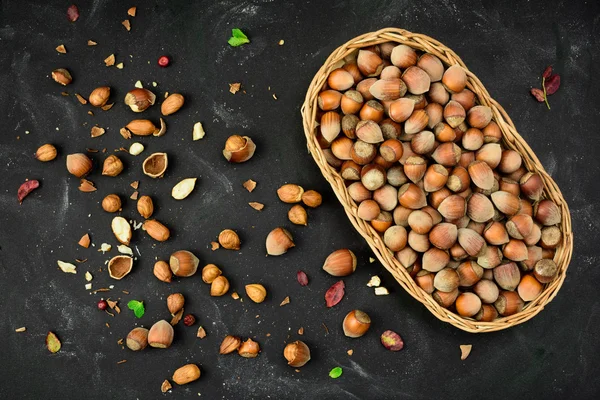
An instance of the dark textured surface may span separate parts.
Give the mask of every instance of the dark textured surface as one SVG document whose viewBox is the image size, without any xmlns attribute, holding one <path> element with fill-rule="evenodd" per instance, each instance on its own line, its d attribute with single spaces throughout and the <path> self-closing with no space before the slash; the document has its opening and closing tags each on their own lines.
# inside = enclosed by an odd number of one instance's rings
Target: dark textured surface
<svg viewBox="0 0 600 400">
<path fill-rule="evenodd" d="M 0 137 L 0 310 L 3 315 L 0 390 L 1 399 L 108 399 L 159 399 L 160 385 L 178 366 L 194 361 L 203 368 L 200 381 L 174 389 L 167 397 L 220 399 L 265 398 L 347 399 L 440 398 L 597 398 L 600 393 L 597 328 L 600 321 L 597 283 L 600 278 L 598 162 L 600 9 L 596 1 L 462 2 L 438 1 L 222 2 L 140 2 L 129 34 L 121 25 L 130 2 L 80 2 L 81 18 L 73 25 L 66 20 L 67 2 L 2 1 L 0 5 L 0 107 L 3 122 Z M 557 298 L 537 318 L 507 331 L 475 336 L 440 322 L 401 289 L 379 263 L 369 264 L 369 249 L 352 227 L 306 150 L 299 109 L 314 73 L 333 49 L 354 36 L 391 25 L 432 36 L 456 51 L 505 108 L 562 190 L 572 210 L 576 248 L 566 281 Z M 91 147 L 113 149 L 130 145 L 117 132 L 133 116 L 121 100 L 137 80 L 158 83 L 155 93 L 179 91 L 187 97 L 184 109 L 167 119 L 168 133 L 162 138 L 142 138 L 146 151 L 136 158 L 122 153 L 127 169 L 117 179 L 100 176 L 103 153 L 93 154 L 95 169 L 90 178 L 100 188 L 93 194 L 82 194 L 64 168 L 65 155 Z M 132 274 L 118 283 L 99 270 L 110 256 L 96 252 L 102 241 L 117 245 L 110 231 L 111 216 L 101 210 L 99 201 L 113 191 L 126 199 L 122 215 L 139 221 L 128 183 L 140 179 L 140 192 L 156 199 L 156 217 L 172 228 L 173 238 L 159 245 L 138 230 L 132 241 L 140 252 Z M 205 262 L 218 263 L 241 295 L 245 283 L 264 282 L 270 295 L 261 305 L 210 296 L 199 276 L 163 285 L 152 276 L 152 263 L 181 248 L 192 250 Z M 176 290 L 187 296 L 186 311 L 193 312 L 209 334 L 205 340 L 195 339 L 195 329 L 177 325 L 174 345 L 169 349 L 132 353 L 116 344 L 131 328 L 168 317 L 165 297 Z M 334 309 L 325 309 L 323 293 L 336 280 L 319 270 L 328 253 L 343 246 L 353 249 L 359 257 L 358 272 L 346 279 L 347 297 Z M 276 200 L 275 189 L 285 182 L 296 182 L 324 193 L 324 206 L 309 212 L 309 227 L 288 227 L 287 206 Z M 75 82 L 65 90 L 87 96 L 97 85 L 111 85 L 114 109 L 88 116 L 87 110 L 48 77 L 57 66 L 71 69 Z M 259 146 L 254 159 L 241 166 L 229 165 L 220 154 L 225 138 L 233 133 L 249 134 Z M 563 87 L 551 99 L 551 112 L 527 94 L 546 65 L 551 63 L 562 76 Z M 219 341 L 228 333 L 256 338 L 263 350 L 257 359 L 218 355 Z M 285 341 L 297 339 L 302 326 L 314 359 L 297 374 L 281 356 Z M 282 257 L 264 257 L 264 237 L 279 224 L 290 228 L 298 246 Z M 374 321 L 370 333 L 356 341 L 343 336 L 340 326 L 344 314 L 355 307 L 367 311 Z M 84 289 L 86 270 L 92 271 L 94 288 L 116 285 L 108 295 L 119 299 L 123 312 L 113 318 L 96 310 L 97 296 Z M 153 151 L 167 151 L 171 160 L 164 180 L 152 180 L 142 175 L 141 160 Z M 209 243 L 226 227 L 238 230 L 243 243 L 241 251 L 211 251 Z M 199 177 L 196 191 L 185 201 L 172 200 L 169 190 L 180 178 Z M 386 351 L 379 343 L 379 334 L 387 328 L 401 333 L 407 346 L 400 354 Z M 59 146 L 58 160 L 42 165 L 30 155 L 46 141 Z M 226 44 L 231 27 L 241 27 L 252 39 L 252 44 L 232 49 Z M 27 178 L 41 180 L 41 187 L 18 206 L 16 188 Z M 392 295 L 377 298 L 365 285 L 372 274 L 379 274 Z M 64 343 L 60 352 L 51 356 L 44 346 L 46 331 L 55 331 Z M 73 276 L 56 268 L 56 260 L 72 261 L 76 258 L 89 258 Z M 145 300 L 147 313 L 138 321 L 125 306 L 129 299 Z M 203 141 L 191 142 L 192 124 L 202 120 L 207 133 Z M 113 52 L 125 69 L 105 68 L 102 60 Z M 296 270 L 305 269 L 311 281 L 307 288 L 297 285 Z M 85 250 L 75 244 L 88 231 L 96 247 Z M 170 54 L 175 62 L 165 70 L 154 63 L 162 54 Z M 473 343 L 471 357 L 460 362 L 459 344 Z M 94 123 L 108 129 L 104 136 L 91 140 L 89 130 Z M 328 371 L 339 364 L 345 372 L 337 381 L 327 377 Z M 252 195 L 240 186 L 249 177 L 259 182 Z M 245 93 L 229 94 L 228 82 L 242 82 Z M 249 200 L 267 204 L 262 214 L 246 206 Z M 160 109 L 155 106 L 143 115 L 157 120 Z M 69 53 L 57 54 L 53 48 L 62 43 Z M 284 296 L 291 296 L 290 305 L 278 307 Z M 97 47 L 85 46 L 88 38 L 99 42 Z M 26 325 L 25 334 L 13 330 Z"/>
</svg>

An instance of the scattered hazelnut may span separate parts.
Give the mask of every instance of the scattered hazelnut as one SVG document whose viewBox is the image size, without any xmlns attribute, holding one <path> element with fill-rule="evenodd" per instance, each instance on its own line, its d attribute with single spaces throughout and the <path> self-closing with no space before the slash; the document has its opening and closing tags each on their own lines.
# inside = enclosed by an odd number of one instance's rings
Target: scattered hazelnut
<svg viewBox="0 0 600 400">
<path fill-rule="evenodd" d="M 313 190 L 307 190 L 309 191 L 304 192 L 302 196 L 302 202 L 307 206 L 312 208 L 316 208 L 322 204 L 322 195 L 317 192 Z"/>
<path fill-rule="evenodd" d="M 239 237 L 236 232 L 230 229 L 224 229 L 219 235 L 218 240 L 221 246 L 226 249 L 235 250 L 240 250 L 240 241 Z"/>
<path fill-rule="evenodd" d="M 126 339 L 126 343 L 127 347 L 131 350 L 136 351 L 142 350 L 147 347 L 148 343 L 148 336 L 149 330 L 141 327 L 137 327 L 130 331 Z"/>
<path fill-rule="evenodd" d="M 202 270 L 202 279 L 205 283 L 210 284 L 214 281 L 216 277 L 221 276 L 222 272 L 216 265 L 212 264 L 207 264 Z"/>
<path fill-rule="evenodd" d="M 307 213 L 305 209 L 301 205 L 297 204 L 293 206 L 292 206 L 288 212 L 288 218 L 293 224 L 306 226 L 307 224 Z"/>
<path fill-rule="evenodd" d="M 89 96 L 88 100 L 90 104 L 96 107 L 100 107 L 104 106 L 107 102 L 110 96 L 110 87 L 105 86 L 99 87 L 93 90 Z"/>
<path fill-rule="evenodd" d="M 298 368 L 304 366 L 311 359 L 310 350 L 304 342 L 300 341 L 296 341 L 286 345 L 283 352 L 284 356 L 288 362 L 291 367 Z"/>
<path fill-rule="evenodd" d="M 286 203 L 297 203 L 301 201 L 304 193 L 304 189 L 300 186 L 295 184 L 286 184 L 282 186 L 276 191 L 280 200 Z"/>
<path fill-rule="evenodd" d="M 119 196 L 115 194 L 108 194 L 102 201 L 102 207 L 104 211 L 112 213 L 119 211 L 121 208 L 121 201 Z"/>
<path fill-rule="evenodd" d="M 167 283 L 170 283 L 172 279 L 172 272 L 169 266 L 169 264 L 164 261 L 157 261 L 154 266 L 153 272 L 156 277 L 160 280 Z"/>
<path fill-rule="evenodd" d="M 137 209 L 139 213 L 143 218 L 148 219 L 153 213 L 154 209 L 153 202 L 150 196 L 144 195 L 139 198 L 137 202 Z"/>
<path fill-rule="evenodd" d="M 237 163 L 248 161 L 254 154 L 256 146 L 250 137 L 246 136 L 232 135 L 227 139 L 223 153 L 224 157 L 230 162 Z"/>
<path fill-rule="evenodd" d="M 174 275 L 182 277 L 188 277 L 193 275 L 196 273 L 199 262 L 199 259 L 192 253 L 183 249 L 172 254 L 170 257 L 169 265 Z"/>
<path fill-rule="evenodd" d="M 246 358 L 253 358 L 257 357 L 259 352 L 260 352 L 260 347 L 258 343 L 249 338 L 244 342 L 242 343 L 238 350 L 238 354 L 243 357 Z"/>
<path fill-rule="evenodd" d="M 68 172 L 77 177 L 82 178 L 90 172 L 92 168 L 92 162 L 90 158 L 86 155 L 82 153 L 77 153 L 68 155 L 66 161 L 66 165 Z"/>
<path fill-rule="evenodd" d="M 269 233 L 266 239 L 266 247 L 268 255 L 277 256 L 284 254 L 291 248 L 295 246 L 293 239 L 291 235 L 288 231 L 280 227 L 276 228 Z"/>
<path fill-rule="evenodd" d="M 151 347 L 160 348 L 167 348 L 171 345 L 173 340 L 174 332 L 173 328 L 170 323 L 165 320 L 160 320 L 153 325 L 150 329 L 148 335 L 148 342 Z"/>
<path fill-rule="evenodd" d="M 260 303 L 263 302 L 266 297 L 267 293 L 266 290 L 263 285 L 259 284 L 250 284 L 245 286 L 245 289 L 248 296 L 252 301 L 256 303 Z"/>
<path fill-rule="evenodd" d="M 38 160 L 43 162 L 47 162 L 55 159 L 57 155 L 57 149 L 51 144 L 45 144 L 40 147 L 39 147 L 34 156 Z"/>
<path fill-rule="evenodd" d="M 176 293 L 169 295 L 167 299 L 167 306 L 171 314 L 175 314 L 183 308 L 185 301 L 184 296 L 180 293 Z"/>
<path fill-rule="evenodd" d="M 175 371 L 173 375 L 172 380 L 179 385 L 183 385 L 199 379 L 201 374 L 199 367 L 195 364 L 188 364 L 179 368 Z"/>
<path fill-rule="evenodd" d="M 356 257 L 352 251 L 348 249 L 341 249 L 335 251 L 328 256 L 324 263 L 322 269 L 331 275 L 338 277 L 343 276 L 347 276 L 351 274 L 356 270 L 357 261 Z"/>
<path fill-rule="evenodd" d="M 54 80 L 58 83 L 64 86 L 69 85 L 72 81 L 72 77 L 69 71 L 65 69 L 61 68 L 60 68 L 53 71 L 52 71 L 51 75 L 53 79 Z"/>
<path fill-rule="evenodd" d="M 210 291 L 210 295 L 216 297 L 222 296 L 226 294 L 229 289 L 229 282 L 227 278 L 222 275 L 219 275 L 212 281 Z"/>
<path fill-rule="evenodd" d="M 110 155 L 104 160 L 103 166 L 102 175 L 109 176 L 113 177 L 118 175 L 122 172 L 124 167 L 122 161 L 115 155 Z"/>
<path fill-rule="evenodd" d="M 142 112 L 147 109 L 155 103 L 156 95 L 149 90 L 144 88 L 135 88 L 127 93 L 124 100 L 125 104 L 129 106 L 133 112 Z"/>
<path fill-rule="evenodd" d="M 222 354 L 228 354 L 238 350 L 241 344 L 241 340 L 238 336 L 227 335 L 222 342 L 220 346 L 219 353 Z"/>
<path fill-rule="evenodd" d="M 370 318 L 367 314 L 360 310 L 353 310 L 346 315 L 343 322 L 343 328 L 344 334 L 348 337 L 353 338 L 357 338 L 363 336 L 368 330 L 370 326 L 371 322 Z"/>
<path fill-rule="evenodd" d="M 165 225 L 160 222 L 156 220 L 152 219 L 153 220 L 146 220 L 143 225 L 142 229 L 147 232 L 150 237 L 157 241 L 162 242 L 167 240 L 170 236 L 170 231 Z"/>
</svg>

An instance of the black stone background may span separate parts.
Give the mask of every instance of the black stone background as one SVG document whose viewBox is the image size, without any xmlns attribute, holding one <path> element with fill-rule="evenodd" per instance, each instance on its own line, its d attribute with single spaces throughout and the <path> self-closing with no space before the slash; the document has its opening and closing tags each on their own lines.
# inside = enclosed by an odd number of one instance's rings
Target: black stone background
<svg viewBox="0 0 600 400">
<path fill-rule="evenodd" d="M 0 3 L 0 105 L 2 125 L 0 136 L 0 308 L 1 312 L 0 395 L 1 399 L 161 399 L 160 384 L 178 367 L 191 361 L 201 365 L 202 379 L 184 387 L 176 387 L 166 397 L 216 399 L 400 399 L 461 398 L 593 399 L 600 391 L 597 327 L 600 322 L 598 221 L 599 123 L 598 81 L 600 8 L 598 1 L 287 1 L 164 1 L 154 2 L 78 1 L 82 17 L 74 24 L 66 20 L 67 1 L 4 1 Z M 574 255 L 561 293 L 534 320 L 502 332 L 474 336 L 439 321 L 401 289 L 379 263 L 369 264 L 370 250 L 354 229 L 306 149 L 299 108 L 312 77 L 332 50 L 352 37 L 391 25 L 430 35 L 456 51 L 504 107 L 563 192 L 571 208 L 575 241 Z M 127 167 L 116 179 L 99 175 L 105 154 L 93 154 L 95 169 L 89 177 L 99 189 L 90 195 L 77 191 L 78 181 L 65 171 L 65 156 L 89 147 L 112 150 L 129 144 L 117 132 L 134 115 L 121 101 L 138 79 L 161 96 L 167 91 L 184 93 L 187 105 L 175 115 L 166 118 L 169 130 L 163 138 L 139 138 L 147 150 L 138 158 L 120 153 Z M 154 197 L 157 217 L 171 228 L 172 239 L 159 245 L 137 230 L 132 243 L 141 253 L 130 276 L 117 282 L 98 270 L 116 251 L 103 255 L 96 250 L 103 241 L 116 245 L 110 230 L 111 216 L 99 208 L 102 197 L 115 191 L 125 199 L 122 215 L 140 222 L 128 183 L 140 179 L 140 193 Z M 186 311 L 194 313 L 209 335 L 202 341 L 195 337 L 196 327 L 175 326 L 176 338 L 172 348 L 132 353 L 116 344 L 131 328 L 169 317 L 164 301 L 169 293 L 179 291 L 187 297 Z M 152 277 L 154 258 L 165 259 L 176 249 L 192 249 L 202 261 L 219 264 L 245 301 L 211 297 L 198 276 L 165 284 Z M 355 274 L 345 279 L 348 294 L 336 308 L 326 309 L 322 294 L 336 279 L 319 270 L 329 252 L 346 247 L 356 252 L 360 264 Z M 285 217 L 288 207 L 277 200 L 275 189 L 288 181 L 323 192 L 324 206 L 310 211 L 308 227 L 292 227 Z M 253 160 L 241 165 L 229 165 L 220 154 L 226 137 L 235 133 L 251 135 L 259 147 Z M 551 99 L 551 112 L 527 93 L 549 63 L 562 75 L 562 88 Z M 219 342 L 228 333 L 257 339 L 263 351 L 257 359 L 218 355 Z M 367 336 L 353 341 L 341 333 L 342 316 L 355 307 L 369 312 L 373 325 Z M 291 230 L 297 246 L 283 257 L 265 257 L 264 240 L 270 230 L 281 225 Z M 98 85 L 110 85 L 115 106 L 108 113 L 95 109 L 92 118 L 73 95 L 76 91 L 86 96 Z M 301 338 L 312 348 L 313 359 L 298 373 L 286 365 L 282 352 L 285 342 Z M 153 180 L 141 174 L 141 160 L 155 150 L 169 153 L 169 168 L 163 180 Z M 243 243 L 240 252 L 210 250 L 209 244 L 224 227 L 238 230 Z M 196 191 L 183 202 L 170 198 L 170 189 L 180 178 L 199 177 Z M 388 352 L 379 343 L 379 334 L 388 328 L 399 332 L 407 344 L 401 353 Z M 36 148 L 47 141 L 58 145 L 60 157 L 46 165 L 31 158 Z M 269 293 L 266 303 L 249 303 L 242 287 L 249 282 L 263 282 Z M 49 75 L 57 67 L 69 68 L 75 77 L 67 98 Z M 41 187 L 19 206 L 15 191 L 26 178 L 41 180 Z M 111 317 L 95 308 L 102 295 L 120 299 L 122 314 Z M 243 28 L 253 43 L 236 49 L 226 42 L 233 27 Z M 56 267 L 56 260 L 72 261 L 76 258 L 88 258 L 75 275 L 64 274 Z M 392 294 L 377 298 L 365 282 L 377 273 Z M 84 272 L 92 271 L 94 288 L 116 285 L 110 293 L 91 295 L 84 288 Z M 48 330 L 56 331 L 64 345 L 54 356 L 43 345 Z M 144 300 L 147 314 L 138 321 L 125 306 L 129 299 Z M 120 25 L 131 5 L 139 7 L 130 33 Z M 202 141 L 191 142 L 192 124 L 202 120 L 207 133 Z M 125 69 L 106 68 L 102 60 L 113 52 Z M 296 284 L 296 270 L 305 270 L 311 279 L 308 288 Z M 82 249 L 75 244 L 88 231 L 96 248 Z M 174 59 L 169 69 L 158 68 L 155 60 L 164 53 Z M 88 134 L 93 123 L 108 129 L 103 137 L 92 139 Z M 474 344 L 470 358 L 461 362 L 459 344 Z M 240 185 L 250 177 L 259 183 L 251 195 Z M 335 381 L 328 377 L 329 369 L 341 365 L 345 373 Z M 245 93 L 229 94 L 230 82 L 242 82 Z M 260 214 L 247 206 L 250 200 L 267 204 Z M 142 115 L 158 121 L 159 106 Z M 62 56 L 53 49 L 63 43 L 69 51 Z M 99 42 L 95 48 L 86 46 L 88 38 Z M 14 329 L 26 325 L 26 333 L 14 333 Z M 290 305 L 278 306 L 289 295 Z M 295 333 L 304 326 L 304 337 Z"/>
</svg>

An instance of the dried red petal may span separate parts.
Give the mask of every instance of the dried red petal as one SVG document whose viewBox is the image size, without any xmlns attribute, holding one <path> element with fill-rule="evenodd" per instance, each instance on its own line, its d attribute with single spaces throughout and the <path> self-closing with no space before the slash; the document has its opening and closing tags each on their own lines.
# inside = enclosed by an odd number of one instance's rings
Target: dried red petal
<svg viewBox="0 0 600 400">
<path fill-rule="evenodd" d="M 71 5 L 67 10 L 67 17 L 70 22 L 76 22 L 79 17 L 80 16 L 78 8 L 76 5 Z"/>
<path fill-rule="evenodd" d="M 39 181 L 35 180 L 30 180 L 25 182 L 19 187 L 18 192 L 18 200 L 20 204 L 21 204 L 24 198 L 28 195 L 35 189 L 39 187 Z"/>
<path fill-rule="evenodd" d="M 297 273 L 297 277 L 298 283 L 302 286 L 307 286 L 308 284 L 308 278 L 305 272 L 301 271 L 298 271 Z"/>
<path fill-rule="evenodd" d="M 552 75 L 552 66 L 547 66 L 542 75 L 542 77 L 547 79 L 548 78 Z"/>
<path fill-rule="evenodd" d="M 325 295 L 325 299 L 326 301 L 327 307 L 332 307 L 338 304 L 342 299 L 345 293 L 345 283 L 341 280 L 331 286 L 327 291 Z"/>
<path fill-rule="evenodd" d="M 554 74 L 545 80 L 545 86 L 547 95 L 551 95 L 553 94 L 559 89 L 560 85 L 560 77 L 558 74 Z"/>
<path fill-rule="evenodd" d="M 536 88 L 532 88 L 531 90 L 531 94 L 535 97 L 538 102 L 544 102 L 544 94 L 543 90 Z"/>
</svg>

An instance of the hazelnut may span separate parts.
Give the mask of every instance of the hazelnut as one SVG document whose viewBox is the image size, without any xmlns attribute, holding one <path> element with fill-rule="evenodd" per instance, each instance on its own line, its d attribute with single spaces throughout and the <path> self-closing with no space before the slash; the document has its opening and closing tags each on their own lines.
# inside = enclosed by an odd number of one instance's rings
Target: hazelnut
<svg viewBox="0 0 600 400">
<path fill-rule="evenodd" d="M 212 281 L 210 291 L 210 295 L 214 297 L 219 297 L 224 295 L 228 292 L 229 288 L 229 282 L 227 278 L 222 275 L 219 275 Z"/>
<path fill-rule="evenodd" d="M 126 344 L 129 349 L 133 351 L 137 351 L 142 350 L 147 347 L 148 343 L 148 334 L 149 332 L 147 328 L 137 327 L 130 331 L 126 339 Z"/>
<path fill-rule="evenodd" d="M 104 160 L 103 166 L 102 175 L 109 176 L 113 177 L 118 175 L 122 172 L 124 167 L 122 161 L 118 157 L 114 155 L 110 155 Z"/>
<path fill-rule="evenodd" d="M 77 177 L 82 178 L 90 172 L 92 168 L 92 162 L 88 156 L 82 153 L 75 153 L 67 156 L 66 163 L 67 168 L 68 172 Z"/>
<path fill-rule="evenodd" d="M 160 280 L 167 283 L 170 283 L 172 279 L 172 272 L 168 264 L 164 261 L 157 261 L 154 266 L 153 272 L 156 277 Z"/>
<path fill-rule="evenodd" d="M 304 366 L 311 359 L 310 350 L 304 342 L 300 341 L 296 341 L 286 345 L 283 352 L 284 356 L 288 362 L 291 367 L 298 368 Z"/>
<path fill-rule="evenodd" d="M 343 322 L 343 328 L 344 334 L 348 337 L 353 338 L 357 338 L 363 336 L 368 330 L 370 326 L 371 322 L 370 318 L 367 314 L 360 310 L 353 310 L 346 315 Z"/>
<path fill-rule="evenodd" d="M 58 83 L 64 86 L 69 85 L 72 81 L 72 77 L 69 71 L 65 69 L 61 68 L 60 68 L 53 71 L 52 71 L 51 75 L 53 79 L 54 80 Z"/>
<path fill-rule="evenodd" d="M 223 153 L 224 157 L 230 162 L 237 163 L 248 161 L 254 154 L 256 146 L 250 137 L 246 136 L 232 135 L 227 139 Z"/>
<path fill-rule="evenodd" d="M 160 320 L 153 325 L 150 329 L 148 335 L 148 342 L 151 347 L 160 348 L 168 348 L 172 344 L 174 333 L 173 326 L 165 320 Z"/>
<path fill-rule="evenodd" d="M 173 93 L 166 98 L 163 102 L 161 106 L 161 113 L 165 116 L 171 115 L 179 110 L 184 104 L 184 98 L 181 94 Z"/>
<path fill-rule="evenodd" d="M 313 208 L 315 208 L 321 205 L 322 201 L 322 195 L 317 192 L 313 190 L 309 190 L 305 192 L 304 192 L 302 196 L 302 202 L 307 206 Z"/>
<path fill-rule="evenodd" d="M 153 202 L 150 196 L 145 195 L 141 197 L 140 197 L 137 202 L 137 209 L 139 213 L 142 217 L 146 219 L 150 217 L 153 213 L 154 209 Z"/>
<path fill-rule="evenodd" d="M 280 200 L 286 203 L 297 203 L 301 201 L 304 193 L 304 189 L 300 186 L 295 184 L 286 184 L 277 189 L 277 194 Z"/>
<path fill-rule="evenodd" d="M 263 302 L 266 297 L 267 293 L 266 290 L 263 285 L 259 284 L 250 284 L 245 286 L 245 289 L 248 296 L 252 301 L 256 303 L 260 303 Z"/>
<path fill-rule="evenodd" d="M 183 249 L 172 254 L 170 257 L 169 265 L 174 275 L 182 277 L 188 277 L 193 275 L 196 273 L 199 262 L 199 259 L 192 253 Z"/>
<path fill-rule="evenodd" d="M 260 347 L 258 343 L 249 338 L 244 342 L 242 343 L 238 350 L 238 354 L 243 357 L 246 358 L 253 358 L 257 357 L 259 352 L 260 352 Z"/>
<path fill-rule="evenodd" d="M 269 233 L 266 239 L 266 247 L 268 255 L 277 256 L 284 254 L 291 248 L 295 246 L 293 239 L 291 235 L 288 231 L 280 227 L 276 228 Z"/>
<path fill-rule="evenodd" d="M 220 346 L 219 353 L 222 354 L 228 354 L 238 350 L 241 344 L 241 340 L 238 336 L 227 335 L 222 342 Z"/>
<path fill-rule="evenodd" d="M 108 194 L 102 201 L 102 207 L 104 211 L 112 213 L 119 211 L 121 208 L 121 201 L 119 196 L 115 194 Z"/>
<path fill-rule="evenodd" d="M 176 293 L 169 295 L 167 299 L 167 306 L 171 314 L 175 314 L 183 308 L 185 301 L 184 296 L 180 293 Z"/>
<path fill-rule="evenodd" d="M 39 147 L 34 156 L 38 160 L 43 162 L 47 162 L 55 159 L 57 155 L 57 149 L 51 144 L 45 144 L 40 147 Z"/>
<path fill-rule="evenodd" d="M 196 364 L 187 364 L 177 369 L 172 376 L 172 380 L 179 385 L 183 385 L 199 379 L 201 375 L 201 372 L 199 368 Z"/>
<path fill-rule="evenodd" d="M 306 226 L 307 224 L 307 212 L 301 205 L 297 204 L 293 206 L 292 206 L 288 212 L 288 219 L 293 223 L 297 225 L 301 225 Z"/>
<path fill-rule="evenodd" d="M 335 251 L 328 256 L 324 263 L 322 268 L 328 273 L 333 276 L 339 277 L 343 276 L 347 276 L 351 274 L 356 270 L 357 262 L 356 257 L 352 251 L 348 249 L 341 249 Z"/>
<path fill-rule="evenodd" d="M 157 241 L 162 242 L 167 240 L 170 236 L 170 231 L 165 225 L 158 221 L 153 219 L 154 220 L 146 220 L 141 228 L 146 231 L 150 237 Z"/>
<path fill-rule="evenodd" d="M 155 103 L 156 96 L 150 90 L 143 88 L 135 88 L 126 94 L 124 101 L 126 105 L 130 107 L 132 111 L 137 112 L 141 112 L 145 110 L 151 106 Z"/>
<path fill-rule="evenodd" d="M 240 250 L 240 241 L 239 237 L 236 232 L 230 229 L 224 229 L 219 235 L 218 240 L 221 246 L 226 249 L 235 250 Z"/>
<path fill-rule="evenodd" d="M 202 270 L 202 279 L 205 283 L 210 284 L 219 276 L 223 273 L 222 272 L 216 265 L 212 264 L 207 264 Z"/>
<path fill-rule="evenodd" d="M 107 102 L 110 96 L 110 87 L 105 86 L 99 87 L 93 90 L 89 96 L 88 100 L 90 104 L 96 107 L 100 107 L 104 106 Z"/>
</svg>

